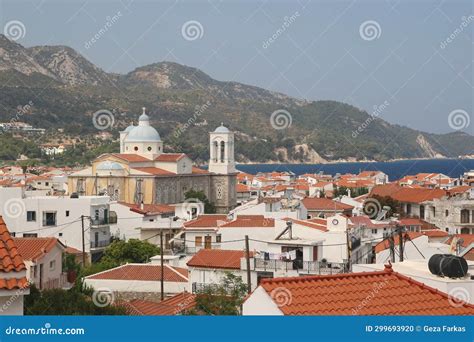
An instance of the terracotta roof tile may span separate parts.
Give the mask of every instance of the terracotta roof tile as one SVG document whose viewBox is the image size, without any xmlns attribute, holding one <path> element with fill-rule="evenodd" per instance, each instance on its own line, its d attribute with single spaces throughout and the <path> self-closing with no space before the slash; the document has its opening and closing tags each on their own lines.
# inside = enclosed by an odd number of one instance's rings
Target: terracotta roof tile
<svg viewBox="0 0 474 342">
<path fill-rule="evenodd" d="M 131 211 L 144 215 L 155 215 L 173 213 L 175 212 L 175 207 L 165 204 L 143 204 L 143 208 L 142 209 L 140 205 L 122 202 L 119 203 L 130 208 Z"/>
<path fill-rule="evenodd" d="M 27 260 L 36 261 L 44 256 L 48 253 L 57 245 L 64 247 L 59 241 L 58 239 L 51 237 L 41 237 L 39 238 L 13 238 L 13 242 L 14 241 L 23 260 Z"/>
<path fill-rule="evenodd" d="M 18 249 L 13 240 L 10 234 L 2 217 L 0 215 L 0 271 L 2 272 L 21 271 L 26 269 L 26 267 L 21 256 L 20 255 Z"/>
<path fill-rule="evenodd" d="M 270 228 L 275 226 L 275 220 L 272 218 L 266 218 L 262 215 L 237 215 L 237 218 L 227 223 L 221 225 L 220 228 L 238 228 L 257 227 L 261 228 L 266 227 Z"/>
<path fill-rule="evenodd" d="M 22 277 L 20 278 L 10 278 L 6 279 L 4 278 L 0 278 L 0 289 L 2 290 L 23 289 L 27 288 L 29 284 L 26 277 Z"/>
<path fill-rule="evenodd" d="M 474 315 L 474 306 L 465 302 L 455 306 L 451 305 L 448 295 L 393 271 L 390 268 L 383 271 L 375 272 L 366 272 L 337 275 L 265 279 L 261 281 L 261 286 L 271 297 L 286 296 L 285 304 L 278 308 L 286 315 Z"/>
<path fill-rule="evenodd" d="M 198 253 L 193 256 L 187 263 L 188 266 L 193 267 L 207 268 L 222 269 L 240 269 L 240 265 L 241 259 L 245 257 L 245 252 L 240 250 L 229 250 L 207 249 L 201 249 Z M 253 254 L 251 251 L 251 257 Z"/>
<path fill-rule="evenodd" d="M 113 153 L 111 155 L 123 160 L 125 160 L 129 162 L 143 162 L 150 161 L 150 159 L 144 157 L 136 154 L 127 154 Z"/>
<path fill-rule="evenodd" d="M 181 159 L 187 156 L 183 153 L 163 153 L 153 160 L 163 162 L 176 162 Z"/>
<path fill-rule="evenodd" d="M 172 175 L 177 175 L 174 173 L 160 168 L 152 167 L 135 167 L 131 170 L 136 170 L 147 173 L 153 175 L 163 176 Z"/>
<path fill-rule="evenodd" d="M 86 277 L 88 279 L 98 279 L 121 280 L 130 280 L 153 281 L 161 281 L 161 265 L 145 264 L 127 264 Z M 188 273 L 186 269 L 164 265 L 164 280 L 168 282 L 187 282 Z"/>
<path fill-rule="evenodd" d="M 196 305 L 196 300 L 195 302 L 196 295 L 187 292 L 183 292 L 159 302 L 155 302 L 137 299 L 121 304 L 124 305 L 129 315 L 176 315 L 184 313 L 189 310 L 193 309 Z"/>
<path fill-rule="evenodd" d="M 218 227 L 218 223 L 225 221 L 227 221 L 227 215 L 217 214 L 210 214 L 206 215 L 200 215 L 195 219 L 184 223 L 184 227 L 187 229 L 188 228 L 216 228 Z"/>
<path fill-rule="evenodd" d="M 328 231 L 327 226 L 327 222 L 328 221 L 324 220 L 324 224 L 319 223 L 315 222 L 311 222 L 310 220 L 302 220 L 294 219 L 286 217 L 281 220 L 289 221 L 293 222 L 293 223 L 307 227 L 316 229 L 324 232 Z"/>
<path fill-rule="evenodd" d="M 419 203 L 432 200 L 436 198 L 441 198 L 447 194 L 446 190 L 438 189 L 414 188 L 402 187 L 396 184 L 387 184 L 374 187 L 371 192 L 369 196 L 374 196 L 374 195 L 383 197 L 387 196 L 401 202 Z"/>
<path fill-rule="evenodd" d="M 308 197 L 303 199 L 303 203 L 305 207 L 309 210 L 324 210 L 328 211 L 335 210 L 351 210 L 355 207 L 339 202 L 335 201 L 325 198 L 312 198 Z"/>
</svg>

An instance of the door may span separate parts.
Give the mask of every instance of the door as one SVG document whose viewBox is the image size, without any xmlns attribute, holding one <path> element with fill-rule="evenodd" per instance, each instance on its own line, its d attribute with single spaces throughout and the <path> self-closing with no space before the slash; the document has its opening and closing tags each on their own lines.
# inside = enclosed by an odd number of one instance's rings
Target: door
<svg viewBox="0 0 474 342">
<path fill-rule="evenodd" d="M 212 247 L 212 237 L 210 236 L 205 236 L 205 249 L 211 249 Z"/>
<path fill-rule="evenodd" d="M 96 248 L 99 246 L 99 233 L 97 232 L 95 232 L 95 244 L 94 244 Z"/>
</svg>

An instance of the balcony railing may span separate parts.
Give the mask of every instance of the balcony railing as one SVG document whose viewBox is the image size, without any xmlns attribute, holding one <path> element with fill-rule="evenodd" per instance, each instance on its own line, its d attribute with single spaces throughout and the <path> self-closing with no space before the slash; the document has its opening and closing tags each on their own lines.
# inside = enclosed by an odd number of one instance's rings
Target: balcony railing
<svg viewBox="0 0 474 342">
<path fill-rule="evenodd" d="M 110 241 L 108 240 L 100 240 L 98 241 L 91 241 L 90 244 L 90 248 L 102 248 L 107 247 L 110 243 Z"/>
<path fill-rule="evenodd" d="M 41 288 L 42 290 L 51 289 L 55 289 L 64 288 L 68 286 L 69 284 L 67 281 L 67 274 L 65 273 L 61 273 L 59 277 L 53 279 L 49 279 L 42 284 Z"/>
<path fill-rule="evenodd" d="M 218 292 L 222 291 L 226 294 L 230 294 L 234 291 L 234 287 L 232 286 L 224 286 L 217 284 L 213 283 L 207 284 L 209 283 L 201 283 L 193 282 L 192 285 L 192 293 L 196 294 L 202 293 L 206 293 L 219 294 Z"/>
<path fill-rule="evenodd" d="M 317 261 L 311 261 L 295 260 L 291 261 L 275 260 L 266 260 L 259 258 L 254 258 L 254 266 L 255 270 L 262 271 L 285 271 L 296 270 L 300 273 L 315 274 L 330 274 L 347 273 L 347 267 L 345 263 L 336 263 Z"/>
<path fill-rule="evenodd" d="M 173 252 L 176 254 L 183 254 L 192 255 L 196 254 L 199 250 L 204 249 L 221 249 L 221 248 L 220 244 L 213 243 L 210 247 L 211 248 L 207 248 L 203 246 L 192 247 L 184 246 L 180 246 L 173 249 Z"/>
<path fill-rule="evenodd" d="M 109 216 L 111 217 L 97 218 L 91 218 L 90 223 L 91 221 L 91 225 L 95 226 L 112 224 L 116 224 L 117 222 L 117 217 L 115 216 Z"/>
</svg>

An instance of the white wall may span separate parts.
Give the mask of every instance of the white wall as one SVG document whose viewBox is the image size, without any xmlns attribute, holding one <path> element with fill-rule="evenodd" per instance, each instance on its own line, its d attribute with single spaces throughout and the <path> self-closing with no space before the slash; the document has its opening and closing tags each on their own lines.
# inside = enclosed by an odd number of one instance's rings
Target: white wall
<svg viewBox="0 0 474 342">
<path fill-rule="evenodd" d="M 85 284 L 92 287 L 96 290 L 101 288 L 105 288 L 115 292 L 155 292 L 159 293 L 161 290 L 161 281 L 150 281 L 128 280 L 120 280 L 98 279 L 91 279 L 85 278 Z M 189 288 L 188 282 L 168 282 L 164 281 L 164 292 L 168 294 L 175 294 L 183 292 Z"/>
<path fill-rule="evenodd" d="M 277 305 L 263 288 L 259 286 L 246 300 L 243 304 L 242 315 L 248 316 L 251 315 L 284 315 Z"/>
</svg>

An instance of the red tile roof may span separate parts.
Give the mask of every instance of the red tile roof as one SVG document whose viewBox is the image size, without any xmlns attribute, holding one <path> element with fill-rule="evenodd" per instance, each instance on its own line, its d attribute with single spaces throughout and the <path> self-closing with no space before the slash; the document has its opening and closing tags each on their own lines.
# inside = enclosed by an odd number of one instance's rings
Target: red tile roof
<svg viewBox="0 0 474 342">
<path fill-rule="evenodd" d="M 150 161 L 150 159 L 144 157 L 136 154 L 128 154 L 112 153 L 111 155 L 117 158 L 130 162 L 143 162 Z"/>
<path fill-rule="evenodd" d="M 388 239 L 387 239 L 378 243 L 375 247 L 375 252 L 378 253 L 389 248 L 390 248 L 390 243 Z M 425 235 L 419 232 L 405 232 L 403 235 L 403 240 L 413 240 L 420 237 Z M 394 239 L 394 244 L 398 249 L 399 243 L 399 236 L 395 234 Z"/>
<path fill-rule="evenodd" d="M 439 189 L 413 188 L 401 187 L 396 184 L 387 184 L 374 187 L 371 192 L 369 196 L 379 196 L 383 197 L 388 196 L 398 201 L 402 202 L 415 203 L 419 203 L 432 200 L 436 198 L 441 198 L 447 194 L 445 190 Z"/>
<path fill-rule="evenodd" d="M 6 279 L 2 278 L 0 280 L 0 290 L 24 289 L 28 287 L 28 282 L 25 276 L 20 278 L 10 278 Z"/>
<path fill-rule="evenodd" d="M 160 168 L 152 167 L 135 167 L 131 170 L 136 170 L 147 173 L 153 175 L 164 176 L 173 175 L 177 175 L 173 172 L 171 172 Z"/>
<path fill-rule="evenodd" d="M 237 218 L 227 223 L 222 224 L 219 228 L 240 228 L 257 227 L 261 228 L 268 227 L 268 228 L 275 227 L 275 220 L 272 218 L 266 218 L 262 215 L 237 215 Z"/>
<path fill-rule="evenodd" d="M 0 215 L 0 272 L 9 272 L 14 271 L 18 272 L 26 269 L 26 267 L 16 245 L 13 240 L 10 234 L 2 217 Z"/>
<path fill-rule="evenodd" d="M 241 250 L 229 250 L 207 249 L 201 249 L 198 253 L 193 256 L 187 263 L 188 266 L 193 267 L 205 268 L 222 269 L 240 269 L 241 262 L 241 258 L 245 258 L 245 252 Z M 251 257 L 253 254 L 251 251 Z"/>
<path fill-rule="evenodd" d="M 32 261 L 36 261 L 44 256 L 52 250 L 57 245 L 61 250 L 65 249 L 63 244 L 57 239 L 52 237 L 41 237 L 39 238 L 13 238 L 13 240 L 16 245 L 21 256 L 25 260 Z"/>
<path fill-rule="evenodd" d="M 209 174 L 209 171 L 202 169 L 193 166 L 192 169 L 192 173 L 195 174 Z"/>
<path fill-rule="evenodd" d="M 127 264 L 86 277 L 88 279 L 97 279 L 120 280 L 161 281 L 161 265 L 145 264 Z M 171 282 L 188 282 L 188 272 L 186 269 L 164 265 L 164 281 Z"/>
<path fill-rule="evenodd" d="M 176 162 L 185 157 L 186 157 L 186 154 L 182 153 L 163 153 L 153 160 L 163 162 Z"/>
<path fill-rule="evenodd" d="M 204 215 L 200 215 L 195 219 L 184 223 L 184 227 L 187 229 L 188 228 L 217 228 L 219 223 L 226 221 L 227 221 L 227 215 L 217 214 L 206 214 Z"/>
<path fill-rule="evenodd" d="M 304 198 L 302 202 L 307 209 L 310 210 L 321 210 L 325 211 L 338 210 L 338 211 L 343 210 L 351 210 L 355 207 L 339 202 L 335 201 L 325 198 L 314 198 L 306 197 L 308 198 Z"/>
<path fill-rule="evenodd" d="M 165 204 L 143 204 L 143 208 L 142 209 L 140 205 L 127 203 L 123 202 L 120 202 L 120 204 L 130 207 L 130 210 L 137 213 L 144 215 L 156 215 L 174 213 L 175 211 L 175 207 Z"/>
<path fill-rule="evenodd" d="M 310 220 L 302 220 L 294 219 L 286 217 L 286 218 L 281 219 L 285 221 L 290 221 L 296 224 L 311 228 L 313 228 L 324 232 L 328 231 L 327 226 L 327 222 L 325 219 L 323 224 L 315 222 L 311 222 Z"/>
<path fill-rule="evenodd" d="M 144 300 L 136 299 L 125 303 L 121 303 L 121 305 L 125 306 L 126 310 L 129 315 L 145 315 L 149 316 L 158 315 L 176 315 L 184 313 L 192 309 L 196 306 L 196 295 L 187 292 L 183 292 L 159 302 L 155 302 Z"/>
<path fill-rule="evenodd" d="M 474 305 L 456 302 L 457 305 L 452 305 L 448 295 L 405 276 L 392 271 L 389 265 L 384 271 L 355 273 L 321 276 L 309 276 L 286 278 L 263 279 L 260 286 L 272 297 L 279 308 L 286 315 L 474 315 Z"/>
</svg>

